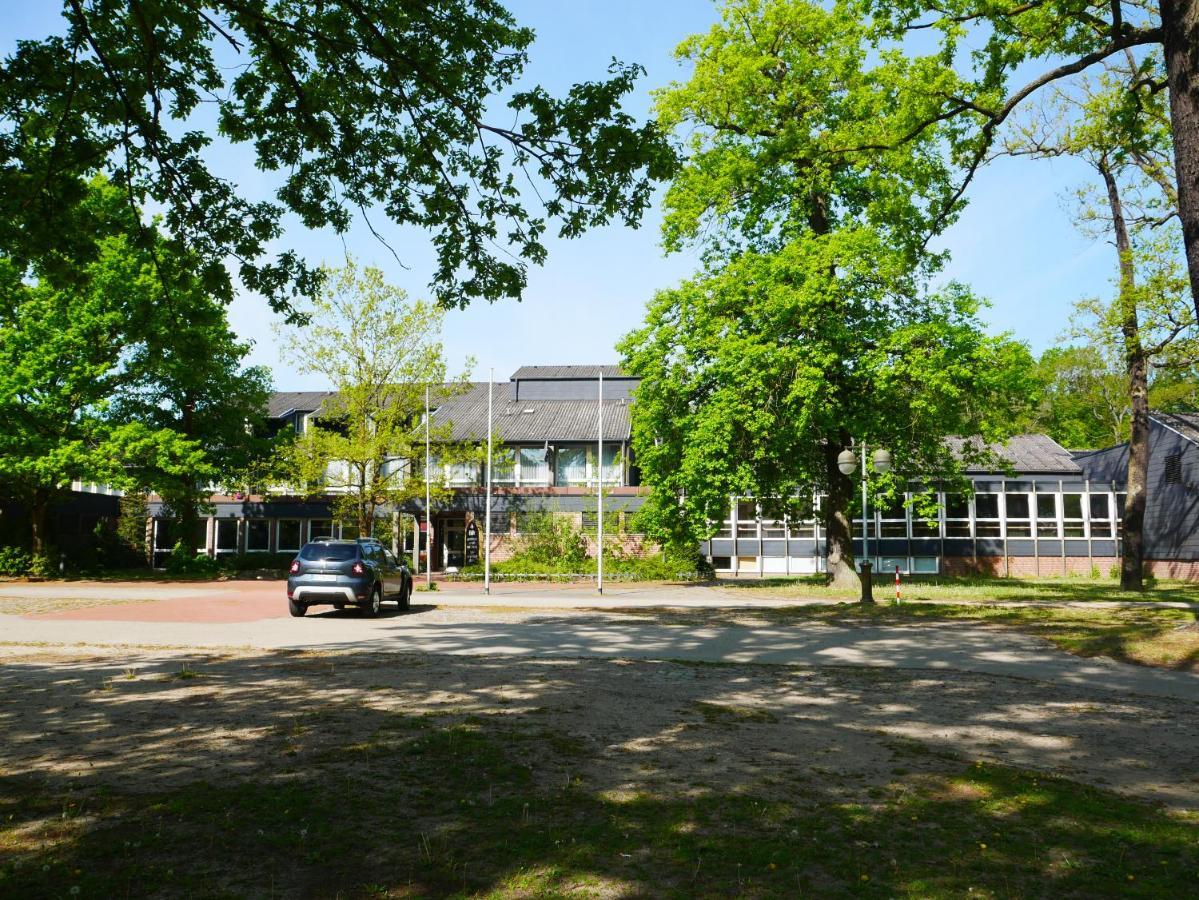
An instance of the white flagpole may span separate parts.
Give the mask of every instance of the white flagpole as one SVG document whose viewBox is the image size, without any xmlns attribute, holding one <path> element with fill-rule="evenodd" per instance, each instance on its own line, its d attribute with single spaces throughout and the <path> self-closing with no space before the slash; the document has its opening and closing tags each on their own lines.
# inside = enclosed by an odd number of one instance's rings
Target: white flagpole
<svg viewBox="0 0 1199 900">
<path fill-rule="evenodd" d="M 429 386 L 426 384 L 425 399 L 425 411 L 426 451 L 425 474 L 426 498 L 425 514 L 426 528 L 425 533 L 426 555 L 426 579 L 427 587 L 431 587 L 432 579 L 432 546 L 431 541 L 433 534 L 431 514 L 430 467 L 430 413 Z"/>
<path fill-rule="evenodd" d="M 598 514 L 597 529 L 597 583 L 598 593 L 602 594 L 603 588 L 603 448 L 603 376 L 601 367 L 599 374 L 598 405 L 598 449 L 597 510 Z"/>
<path fill-rule="evenodd" d="M 490 554 L 491 520 L 492 470 L 492 420 L 494 367 L 490 370 L 488 399 L 488 430 L 487 453 L 486 486 L 485 521 L 485 593 L 489 594 L 490 588 Z"/>
</svg>

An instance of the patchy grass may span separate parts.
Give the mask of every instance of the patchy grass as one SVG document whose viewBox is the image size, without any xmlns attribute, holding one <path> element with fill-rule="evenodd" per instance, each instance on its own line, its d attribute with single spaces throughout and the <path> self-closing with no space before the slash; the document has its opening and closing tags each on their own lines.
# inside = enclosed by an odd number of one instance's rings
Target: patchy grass
<svg viewBox="0 0 1199 900">
<path fill-rule="evenodd" d="M 1199 585 L 1189 582 L 1148 581 L 1148 588 L 1143 592 L 1122 592 L 1116 579 L 1072 577 L 1064 578 L 983 578 L 932 576 L 904 576 L 902 580 L 903 600 L 954 602 L 1013 602 L 1046 603 L 1108 601 L 1113 602 L 1176 601 L 1199 603 Z M 857 600 L 859 593 L 857 587 L 843 588 L 826 584 L 823 576 L 783 577 L 741 580 L 725 578 L 718 579 L 717 585 L 744 600 L 756 597 L 841 600 Z M 876 573 L 874 591 L 877 600 L 884 602 L 893 595 L 893 576 L 886 573 Z"/>
<path fill-rule="evenodd" d="M 700 626 L 724 625 L 729 626 L 757 623 L 787 624 L 812 621 L 849 626 L 957 621 L 974 622 L 1012 629 L 1046 639 L 1064 651 L 1084 657 L 1105 657 L 1140 665 L 1199 672 L 1199 610 L 1143 607 L 1063 607 L 1059 606 L 931 603 L 914 601 L 897 604 L 881 602 L 869 607 L 856 603 L 845 603 L 742 610 L 700 609 L 692 610 L 623 608 L 620 614 L 650 618 L 667 623 Z"/>
<path fill-rule="evenodd" d="M 460 719 L 392 715 L 370 740 L 326 750 L 334 764 L 311 760 L 302 769 L 280 758 L 275 776 L 219 786 L 200 782 L 165 791 L 125 793 L 9 774 L 0 775 L 0 893 L 8 896 L 253 895 L 526 897 L 531 896 L 823 896 L 838 897 L 1189 896 L 1199 887 L 1199 821 L 1044 774 L 968 762 L 909 741 L 896 744 L 894 780 L 848 796 L 801 776 L 768 792 L 753 784 L 696 785 L 689 792 L 664 794 L 635 781 L 620 790 L 602 789 L 589 781 L 587 762 L 602 751 L 548 729 L 514 725 L 504 715 Z M 770 727 L 769 723 L 727 708 L 711 711 L 722 727 Z"/>
</svg>

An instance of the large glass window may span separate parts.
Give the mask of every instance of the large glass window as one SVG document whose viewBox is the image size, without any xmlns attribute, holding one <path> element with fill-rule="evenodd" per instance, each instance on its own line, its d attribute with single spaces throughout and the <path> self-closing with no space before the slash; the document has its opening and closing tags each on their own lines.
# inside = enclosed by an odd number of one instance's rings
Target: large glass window
<svg viewBox="0 0 1199 900">
<path fill-rule="evenodd" d="M 238 523 L 236 519 L 216 519 L 216 539 L 215 548 L 217 553 L 235 553 L 238 548 Z"/>
<path fill-rule="evenodd" d="M 970 538 L 969 503 L 965 495 L 958 494 L 945 494 L 945 533 L 948 538 Z"/>
<path fill-rule="evenodd" d="M 605 485 L 621 485 L 623 481 L 623 468 L 620 444 L 612 444 L 604 443 L 603 448 L 602 478 Z"/>
<path fill-rule="evenodd" d="M 314 519 L 309 521 L 309 530 L 308 541 L 314 541 L 323 538 L 330 538 L 334 537 L 334 523 L 328 519 Z"/>
<path fill-rule="evenodd" d="M 269 550 L 269 543 L 270 521 L 263 519 L 247 519 L 246 552 L 261 552 Z"/>
<path fill-rule="evenodd" d="M 1110 494 L 1089 494 L 1089 501 L 1090 535 L 1095 538 L 1111 538 L 1114 533 L 1114 523 L 1112 514 Z"/>
<path fill-rule="evenodd" d="M 447 473 L 449 484 L 454 485 L 478 485 L 480 478 L 480 464 L 472 461 L 452 462 L 447 467 Z"/>
<path fill-rule="evenodd" d="M 928 509 L 930 505 L 936 504 L 936 494 L 929 492 L 918 496 L 914 495 L 914 500 L 911 513 L 911 533 L 913 538 L 935 538 L 940 537 L 939 506 L 928 513 L 922 513 L 921 509 Z"/>
<path fill-rule="evenodd" d="M 1032 533 L 1030 498 L 1028 494 L 1013 494 L 1005 495 L 1007 537 L 1012 538 L 1026 538 L 1031 537 Z"/>
<path fill-rule="evenodd" d="M 976 493 L 974 497 L 975 517 L 975 536 L 980 537 L 999 537 L 1001 533 L 999 509 L 999 495 L 994 493 Z"/>
<path fill-rule="evenodd" d="M 588 471 L 587 461 L 587 447 L 558 447 L 555 456 L 555 481 L 558 486 L 586 486 Z"/>
<path fill-rule="evenodd" d="M 516 474 L 516 449 L 508 447 L 495 448 L 492 464 L 492 480 L 494 484 L 511 484 L 515 482 Z"/>
<path fill-rule="evenodd" d="M 300 549 L 301 543 L 301 522 L 297 519 L 280 519 L 277 524 L 277 550 L 281 552 L 295 551 Z"/>
<path fill-rule="evenodd" d="M 549 481 L 548 451 L 543 447 L 525 447 L 519 449 L 520 484 L 525 485 L 547 485 Z"/>
<path fill-rule="evenodd" d="M 754 500 L 739 500 L 737 508 L 737 515 L 738 519 L 737 534 L 738 538 L 758 538 L 757 505 Z"/>
<path fill-rule="evenodd" d="M 884 538 L 907 538 L 907 509 L 902 494 L 880 510 L 880 536 Z"/>
<path fill-rule="evenodd" d="M 1037 536 L 1044 538 L 1059 538 L 1057 515 L 1057 494 L 1036 494 Z"/>
<path fill-rule="evenodd" d="M 1083 515 L 1083 495 L 1079 493 L 1064 493 L 1062 497 L 1062 512 L 1064 536 L 1068 538 L 1080 538 L 1085 537 L 1085 529 Z"/>
</svg>

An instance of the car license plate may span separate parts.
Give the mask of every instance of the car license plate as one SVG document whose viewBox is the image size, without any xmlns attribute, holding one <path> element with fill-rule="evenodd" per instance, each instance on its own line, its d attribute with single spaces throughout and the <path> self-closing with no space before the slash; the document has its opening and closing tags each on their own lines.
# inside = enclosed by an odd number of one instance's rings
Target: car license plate
<svg viewBox="0 0 1199 900">
<path fill-rule="evenodd" d="M 312 576 L 314 581 L 321 582 L 335 582 L 338 576 L 334 574 L 316 574 Z"/>
</svg>

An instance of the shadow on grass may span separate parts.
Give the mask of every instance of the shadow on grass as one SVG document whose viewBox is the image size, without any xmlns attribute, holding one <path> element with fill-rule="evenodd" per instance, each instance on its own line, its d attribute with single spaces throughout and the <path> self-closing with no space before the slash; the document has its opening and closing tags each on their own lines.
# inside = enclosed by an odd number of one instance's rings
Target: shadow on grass
<svg viewBox="0 0 1199 900">
<path fill-rule="evenodd" d="M 912 688 L 909 675 L 866 670 L 848 675 L 849 685 L 798 672 L 764 675 L 766 706 L 737 706 L 753 669 L 567 660 L 541 664 L 399 656 L 379 658 L 292 653 L 221 660 L 158 660 L 136 670 L 119 662 L 23 663 L 0 668 L 0 696 L 22 700 L 0 705 L 6 742 L 0 779 L 0 894 L 13 896 L 114 895 L 553 895 L 574 892 L 656 896 L 959 896 L 971 888 L 985 896 L 1187 896 L 1199 875 L 1199 830 L 1194 821 L 1070 781 L 1008 767 L 971 765 L 953 748 L 882 735 L 884 730 L 923 724 L 929 733 L 954 735 L 970 724 L 1006 723 L 1008 745 L 1048 766 L 1073 760 L 1080 752 L 1077 715 L 1050 704 L 1039 723 L 1027 720 L 1028 691 L 948 676 L 936 687 Z M 1174 757 L 1172 749 L 1137 739 L 1163 713 L 1130 700 L 1095 715 L 1117 743 L 1101 748 L 1116 767 L 1133 763 L 1119 752 Z"/>
<path fill-rule="evenodd" d="M 1199 603 L 1199 585 L 1189 582 L 1147 581 L 1147 589 L 1142 592 L 1121 591 L 1118 581 L 1099 578 L 1027 578 L 928 576 L 902 576 L 902 592 L 906 599 L 983 600 L 1006 602 L 1092 602 L 1096 601 L 1129 602 L 1161 601 Z M 827 597 L 831 599 L 851 599 L 857 596 L 857 590 L 829 586 L 824 575 L 810 576 L 772 577 L 738 579 L 723 577 L 707 583 L 722 588 L 747 592 L 762 591 L 769 594 L 792 593 L 797 597 Z M 876 599 L 886 600 L 886 587 L 893 583 L 893 574 L 875 573 Z"/>
</svg>

